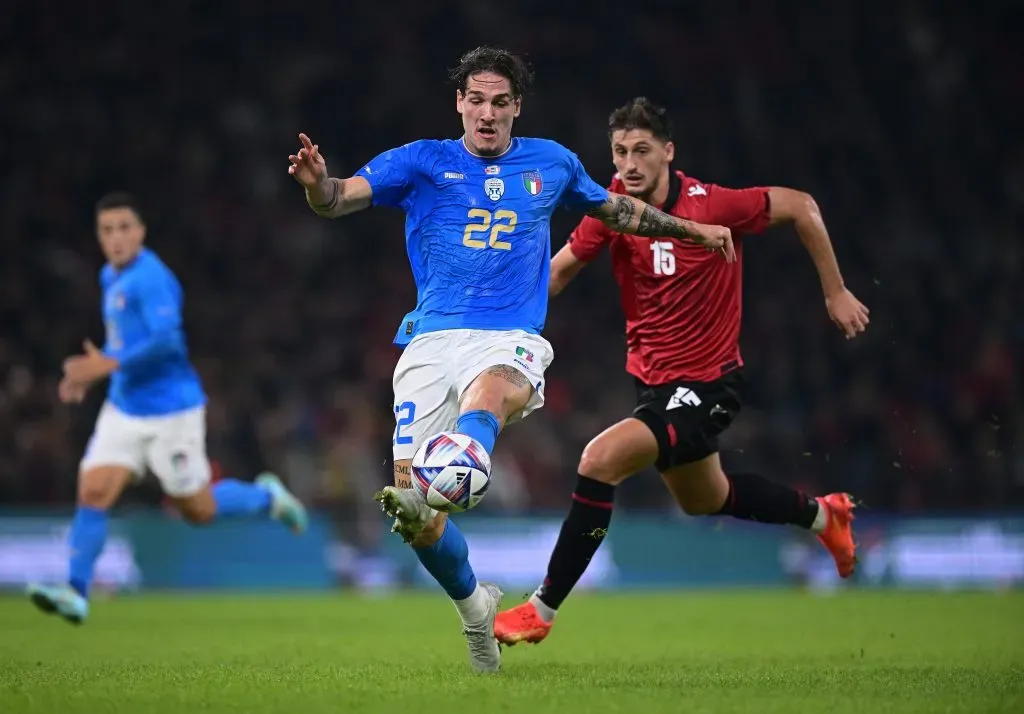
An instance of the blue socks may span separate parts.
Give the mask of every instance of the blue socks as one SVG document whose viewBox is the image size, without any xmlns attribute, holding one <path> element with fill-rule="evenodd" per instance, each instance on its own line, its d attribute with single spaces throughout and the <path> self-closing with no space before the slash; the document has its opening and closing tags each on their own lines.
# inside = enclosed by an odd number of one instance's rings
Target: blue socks
<svg viewBox="0 0 1024 714">
<path fill-rule="evenodd" d="M 477 580 L 468 559 L 468 546 L 462 533 L 450 518 L 446 522 L 445 530 L 439 540 L 430 546 L 414 549 L 421 563 L 442 587 L 453 601 L 464 600 L 474 593 L 477 587 Z"/>
<path fill-rule="evenodd" d="M 217 508 L 216 514 L 218 518 L 237 516 L 252 516 L 265 514 L 269 512 L 271 505 L 271 495 L 269 491 L 256 485 L 233 479 L 226 479 L 215 483 L 212 487 L 212 492 Z"/>
<path fill-rule="evenodd" d="M 501 426 L 495 416 L 486 410 L 476 410 L 464 413 L 458 419 L 455 431 L 469 436 L 481 443 L 489 454 L 493 453 L 494 446 Z"/>
<path fill-rule="evenodd" d="M 464 620 L 468 611 L 474 607 L 477 599 L 460 605 L 458 601 L 465 601 L 477 592 L 477 580 L 468 559 L 468 545 L 463 535 L 450 518 L 446 522 L 444 531 L 438 541 L 431 545 L 413 549 L 421 563 L 459 607 Z M 470 436 L 479 442 L 490 455 L 493 450 L 500 428 L 499 420 L 492 414 L 484 410 L 476 410 L 462 414 L 457 421 L 455 432 Z"/>
<path fill-rule="evenodd" d="M 69 541 L 70 552 L 69 573 L 69 585 L 82 596 L 87 598 L 93 576 L 94 566 L 100 555 L 104 546 L 108 531 L 108 513 L 104 510 L 80 505 L 76 510 L 71 527 Z"/>
<path fill-rule="evenodd" d="M 73 589 L 84 597 L 88 596 L 93 577 L 94 567 L 103 549 L 107 537 L 109 520 L 108 513 L 104 510 L 87 506 L 79 506 L 76 510 L 71 526 L 69 539 L 70 555 L 68 583 Z M 242 516 L 256 516 L 269 513 L 271 505 L 271 495 L 269 491 L 256 485 L 230 479 L 213 484 L 212 491 L 217 507 L 217 517 Z"/>
</svg>

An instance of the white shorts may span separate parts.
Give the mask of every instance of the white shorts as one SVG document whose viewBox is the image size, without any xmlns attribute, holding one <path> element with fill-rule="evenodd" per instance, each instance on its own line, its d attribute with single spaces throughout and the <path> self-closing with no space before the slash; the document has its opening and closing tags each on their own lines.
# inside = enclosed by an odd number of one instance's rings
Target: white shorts
<svg viewBox="0 0 1024 714">
<path fill-rule="evenodd" d="M 492 366 L 509 365 L 526 375 L 534 388 L 532 398 L 521 412 L 509 419 L 509 423 L 523 418 L 544 404 L 544 373 L 553 360 L 553 350 L 549 342 L 541 336 L 519 330 L 501 331 L 470 329 L 456 329 L 425 333 L 414 338 L 406 347 L 395 369 L 393 380 L 396 427 L 393 438 L 393 453 L 395 461 L 411 459 L 422 442 L 437 433 L 454 429 L 458 418 L 460 398 L 477 376 Z"/>
<path fill-rule="evenodd" d="M 190 410 L 154 417 L 138 417 L 125 414 L 108 402 L 102 407 L 92 436 L 80 465 L 80 471 L 102 466 L 122 466 L 130 469 L 137 478 L 143 478 L 149 468 L 160 481 L 163 490 L 168 496 L 181 497 L 195 494 L 210 482 L 211 471 L 206 452 L 205 407 L 201 406 Z"/>
</svg>

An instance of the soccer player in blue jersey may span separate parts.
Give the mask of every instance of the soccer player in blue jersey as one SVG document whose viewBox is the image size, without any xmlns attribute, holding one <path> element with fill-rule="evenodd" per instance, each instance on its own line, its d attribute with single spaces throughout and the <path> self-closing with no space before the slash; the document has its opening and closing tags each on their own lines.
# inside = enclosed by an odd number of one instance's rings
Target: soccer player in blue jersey
<svg viewBox="0 0 1024 714">
<path fill-rule="evenodd" d="M 69 579 L 66 585 L 29 585 L 28 594 L 37 607 L 79 625 L 87 618 L 94 565 L 102 552 L 108 529 L 108 512 L 132 479 L 151 469 L 186 520 L 197 525 L 228 517 L 275 518 L 297 533 L 306 528 L 306 510 L 273 473 L 261 474 L 253 484 L 231 479 L 210 485 L 211 472 L 205 449 L 205 393 L 189 359 L 182 324 L 183 289 L 172 272 L 153 252 L 143 247 L 146 229 L 136 202 L 128 194 L 116 193 L 103 197 L 96 206 L 97 237 L 108 262 L 101 271 L 102 309 L 107 340 L 102 351 L 86 340 L 83 354 L 66 359 L 58 394 L 65 403 L 80 403 L 91 386 L 109 376 L 111 385 L 80 467 L 77 507 L 70 531 Z"/>
<path fill-rule="evenodd" d="M 500 667 L 500 654 L 492 629 L 502 593 L 494 584 L 478 583 L 469 562 L 467 543 L 453 522 L 428 507 L 411 485 L 411 459 L 422 442 L 438 432 L 453 430 L 471 436 L 491 452 L 501 428 L 540 407 L 544 400 L 544 373 L 554 357 L 551 346 L 540 334 L 545 322 L 548 295 L 551 215 L 558 206 L 590 213 L 618 231 L 642 236 L 687 238 L 735 259 L 729 230 L 672 217 L 631 196 L 611 194 L 592 180 L 574 154 L 554 141 L 510 136 L 532 76 L 522 59 L 506 51 L 482 46 L 465 54 L 452 72 L 464 133 L 458 140 L 420 140 L 380 154 L 349 179 L 331 178 L 318 146 L 301 133 L 302 148 L 290 158 L 289 173 L 305 188 L 307 202 L 317 215 L 333 218 L 375 206 L 399 207 L 406 213 L 406 247 L 418 293 L 418 304 L 403 319 L 394 342 L 405 348 L 394 373 L 394 410 L 397 422 L 393 440 L 395 486 L 388 486 L 375 497 L 396 521 L 394 529 L 412 546 L 421 562 L 452 599 L 463 621 L 471 665 L 478 672 L 494 672 Z"/>
</svg>

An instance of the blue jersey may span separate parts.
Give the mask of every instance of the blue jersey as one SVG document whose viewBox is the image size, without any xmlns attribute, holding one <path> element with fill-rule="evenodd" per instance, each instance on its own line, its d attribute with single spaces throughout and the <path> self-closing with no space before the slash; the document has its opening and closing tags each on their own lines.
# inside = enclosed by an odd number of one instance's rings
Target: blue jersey
<svg viewBox="0 0 1024 714">
<path fill-rule="evenodd" d="M 418 334 L 447 329 L 521 330 L 539 335 L 546 319 L 550 265 L 550 218 L 558 206 L 586 211 L 606 202 L 609 192 L 589 178 L 576 155 L 554 141 L 515 137 L 506 153 L 496 157 L 480 157 L 470 153 L 461 140 L 421 140 L 380 154 L 357 173 L 371 183 L 373 204 L 403 208 L 406 214 L 406 248 L 417 289 L 417 306 L 405 318 L 394 341 L 403 346 Z"/>
<path fill-rule="evenodd" d="M 105 354 L 119 361 L 119 367 L 111 377 L 108 399 L 120 411 L 133 416 L 158 416 L 192 409 L 205 403 L 206 398 L 198 376 L 189 361 L 182 323 L 183 292 L 180 284 L 169 268 L 150 250 L 144 248 L 133 261 L 120 269 L 108 264 L 101 271 L 100 278 L 103 294 L 102 309 L 106 330 Z"/>
</svg>

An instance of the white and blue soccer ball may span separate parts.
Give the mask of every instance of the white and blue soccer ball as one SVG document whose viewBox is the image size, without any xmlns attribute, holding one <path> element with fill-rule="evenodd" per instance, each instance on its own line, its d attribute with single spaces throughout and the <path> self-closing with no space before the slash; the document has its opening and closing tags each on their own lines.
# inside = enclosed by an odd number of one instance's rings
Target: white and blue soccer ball
<svg viewBox="0 0 1024 714">
<path fill-rule="evenodd" d="M 446 513 L 456 513 L 474 508 L 484 496 L 490 484 L 491 466 L 490 457 L 483 445 L 468 435 L 448 432 L 429 437 L 419 448 L 412 460 L 412 480 L 414 488 L 420 493 L 431 508 Z"/>
</svg>

